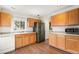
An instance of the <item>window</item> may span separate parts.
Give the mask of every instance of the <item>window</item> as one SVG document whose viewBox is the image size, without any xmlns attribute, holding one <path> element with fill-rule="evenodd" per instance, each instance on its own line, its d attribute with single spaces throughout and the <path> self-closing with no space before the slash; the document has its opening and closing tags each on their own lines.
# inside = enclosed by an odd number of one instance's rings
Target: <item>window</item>
<svg viewBox="0 0 79 59">
<path fill-rule="evenodd" d="M 14 23 L 14 30 L 24 30 L 25 28 L 25 21 L 20 21 L 22 20 L 19 21 L 15 20 Z"/>
</svg>

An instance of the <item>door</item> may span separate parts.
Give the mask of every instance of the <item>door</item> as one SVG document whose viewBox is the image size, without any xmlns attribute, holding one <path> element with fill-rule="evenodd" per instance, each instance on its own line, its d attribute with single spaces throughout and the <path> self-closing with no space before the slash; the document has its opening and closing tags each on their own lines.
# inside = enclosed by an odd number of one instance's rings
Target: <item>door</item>
<svg viewBox="0 0 79 59">
<path fill-rule="evenodd" d="M 24 34 L 23 37 L 22 43 L 24 47 L 25 46 L 29 45 L 29 35 L 28 34 Z"/>
<path fill-rule="evenodd" d="M 61 13 L 54 16 L 53 15 L 51 19 L 52 21 L 52 25 L 56 26 L 63 25 L 67 25 L 66 22 L 67 24 L 68 17 L 68 13 L 66 12 L 62 13 Z"/>
<path fill-rule="evenodd" d="M 69 18 L 69 25 L 74 25 L 79 24 L 79 9 L 76 9 L 72 10 L 68 12 Z"/>
<path fill-rule="evenodd" d="M 15 38 L 15 48 L 19 48 L 23 46 L 22 43 L 23 38 L 22 37 L 21 35 L 16 35 Z"/>
<path fill-rule="evenodd" d="M 65 35 L 60 35 L 62 34 L 58 35 L 57 36 L 57 48 L 64 49 L 65 49 Z"/>
<path fill-rule="evenodd" d="M 29 34 L 29 38 L 30 44 L 32 44 L 36 42 L 36 34 L 32 33 L 34 34 Z"/>
<path fill-rule="evenodd" d="M 70 51 L 71 52 L 75 52 L 79 53 L 79 37 L 77 36 L 66 36 L 66 50 Z"/>
<path fill-rule="evenodd" d="M 56 42 L 57 44 L 56 39 L 56 34 L 49 34 L 49 45 L 56 47 L 57 46 Z"/>
<path fill-rule="evenodd" d="M 10 27 L 11 26 L 11 22 L 12 16 L 8 13 L 0 12 L 1 16 L 0 22 L 1 20 L 1 26 L 6 26 Z"/>
</svg>

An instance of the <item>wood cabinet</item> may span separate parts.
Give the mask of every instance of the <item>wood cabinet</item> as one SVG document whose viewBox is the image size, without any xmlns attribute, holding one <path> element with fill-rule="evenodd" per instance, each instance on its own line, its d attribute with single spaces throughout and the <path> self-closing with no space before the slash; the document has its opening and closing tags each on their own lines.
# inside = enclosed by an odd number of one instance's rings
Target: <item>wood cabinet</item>
<svg viewBox="0 0 79 59">
<path fill-rule="evenodd" d="M 54 34 L 49 34 L 49 45 L 56 47 L 57 43 L 56 45 L 56 35 Z"/>
<path fill-rule="evenodd" d="M 22 46 L 30 45 L 29 44 L 29 35 L 27 34 L 22 34 L 23 38 L 22 36 Z"/>
<path fill-rule="evenodd" d="M 63 25 L 67 25 L 68 15 L 68 13 L 62 13 L 58 14 L 54 16 L 51 17 L 51 25 L 54 26 Z"/>
<path fill-rule="evenodd" d="M 30 42 L 30 44 L 32 44 L 36 42 L 36 35 L 31 34 L 29 38 Z"/>
<path fill-rule="evenodd" d="M 8 13 L 4 12 L 0 12 L 0 26 L 4 26 L 9 27 L 11 26 L 11 22 L 12 16 Z"/>
<path fill-rule="evenodd" d="M 68 12 L 69 20 L 68 24 L 71 25 L 75 25 L 79 24 L 79 7 L 78 9 L 74 9 Z"/>
<path fill-rule="evenodd" d="M 65 35 L 60 35 L 62 34 L 58 35 L 57 36 L 57 48 L 64 49 L 65 49 L 65 41 L 66 43 L 65 39 Z"/>
<path fill-rule="evenodd" d="M 15 35 L 15 48 L 19 48 L 22 47 L 22 36 L 18 34 L 19 35 Z"/>
<path fill-rule="evenodd" d="M 79 36 L 69 35 L 56 34 L 54 34 L 50 33 L 49 36 L 49 45 L 50 45 L 59 49 L 73 53 L 79 53 Z"/>
<path fill-rule="evenodd" d="M 16 34 L 15 37 L 15 48 L 19 48 L 32 44 L 36 42 L 36 33 L 31 33 L 27 34 Z"/>
<path fill-rule="evenodd" d="M 79 53 L 79 37 L 77 36 L 70 36 L 66 35 L 66 50 L 72 52 Z"/>
<path fill-rule="evenodd" d="M 27 21 L 29 27 L 33 27 L 35 21 L 36 22 L 38 23 L 40 21 L 38 19 L 30 18 L 28 18 Z"/>
<path fill-rule="evenodd" d="M 49 34 L 49 45 L 56 47 L 56 48 L 65 49 L 65 36 L 60 34 L 61 35 L 55 34 Z"/>
<path fill-rule="evenodd" d="M 63 26 L 68 25 L 79 25 L 79 8 L 78 8 L 76 9 L 75 9 L 65 12 L 55 15 L 51 17 L 51 24 L 52 26 L 56 26 L 65 25 Z"/>
</svg>

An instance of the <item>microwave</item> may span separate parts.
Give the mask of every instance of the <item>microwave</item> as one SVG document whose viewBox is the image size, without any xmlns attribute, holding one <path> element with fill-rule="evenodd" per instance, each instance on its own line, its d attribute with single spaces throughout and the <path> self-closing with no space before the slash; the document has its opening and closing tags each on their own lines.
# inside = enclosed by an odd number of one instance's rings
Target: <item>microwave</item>
<svg viewBox="0 0 79 59">
<path fill-rule="evenodd" d="M 65 31 L 67 33 L 69 33 L 72 34 L 70 33 L 75 34 L 79 34 L 79 28 L 66 28 Z"/>
</svg>

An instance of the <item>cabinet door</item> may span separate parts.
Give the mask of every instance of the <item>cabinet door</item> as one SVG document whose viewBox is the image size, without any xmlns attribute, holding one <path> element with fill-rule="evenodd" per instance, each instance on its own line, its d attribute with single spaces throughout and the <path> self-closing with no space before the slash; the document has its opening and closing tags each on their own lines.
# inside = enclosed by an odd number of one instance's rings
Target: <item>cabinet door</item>
<svg viewBox="0 0 79 59">
<path fill-rule="evenodd" d="M 69 14 L 69 25 L 72 25 L 79 24 L 79 9 L 76 9 L 72 10 L 68 12 Z"/>
<path fill-rule="evenodd" d="M 25 46 L 29 45 L 29 36 L 30 35 L 26 34 L 23 36 L 23 44 L 22 42 L 23 46 Z"/>
<path fill-rule="evenodd" d="M 32 18 L 28 18 L 28 22 L 27 20 L 28 24 L 28 26 L 31 27 L 33 27 L 34 23 L 34 22 L 38 22 L 36 23 L 41 22 L 37 19 Z"/>
<path fill-rule="evenodd" d="M 22 40 L 23 40 L 20 34 L 18 37 L 16 34 L 15 41 L 15 48 L 19 48 L 23 46 L 22 44 Z"/>
<path fill-rule="evenodd" d="M 36 42 L 36 34 L 30 34 L 30 35 L 29 39 L 30 37 L 29 41 L 30 39 L 30 44 L 32 44 Z"/>
<path fill-rule="evenodd" d="M 12 16 L 10 14 L 2 12 L 0 12 L 1 16 L 1 26 L 11 26 L 11 22 Z"/>
<path fill-rule="evenodd" d="M 52 18 L 52 25 L 56 25 L 54 26 L 58 25 L 56 26 L 61 25 L 67 25 L 66 22 L 67 24 L 68 17 L 68 13 L 67 12 L 65 13 L 61 13 L 54 16 L 52 16 L 51 20 Z"/>
<path fill-rule="evenodd" d="M 57 43 L 56 45 L 56 35 L 54 34 L 50 34 L 49 37 L 49 45 L 56 47 Z"/>
<path fill-rule="evenodd" d="M 75 36 L 66 36 L 66 50 L 67 50 L 71 52 L 75 52 L 79 53 L 79 37 Z"/>
<path fill-rule="evenodd" d="M 65 36 L 63 35 L 57 35 L 57 48 L 64 49 L 65 49 Z"/>
</svg>

